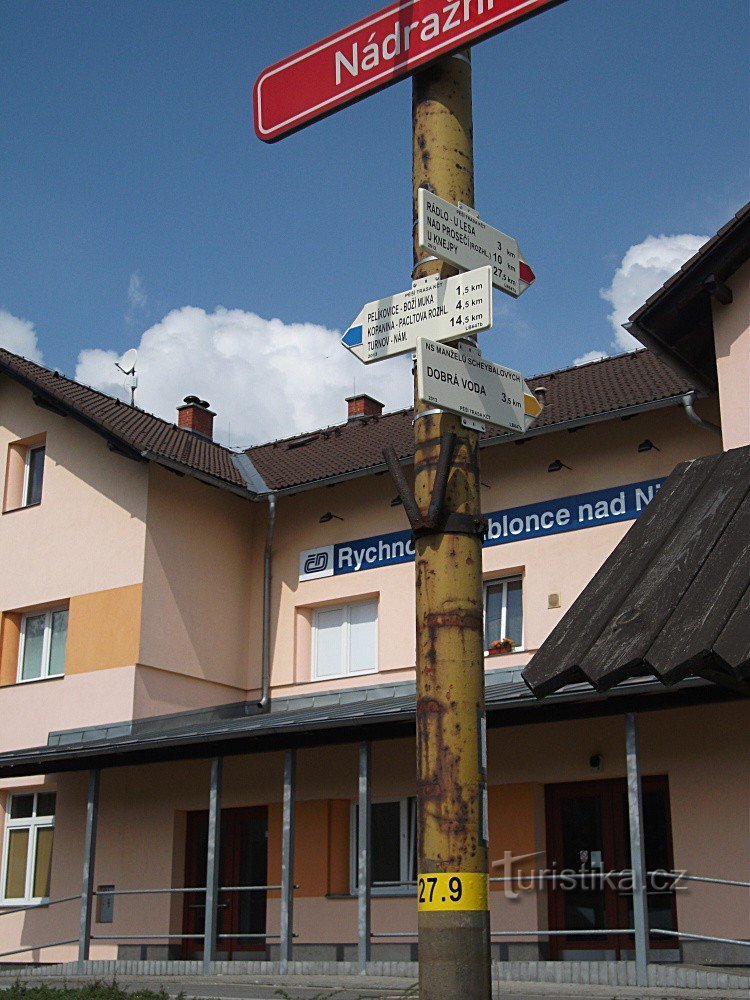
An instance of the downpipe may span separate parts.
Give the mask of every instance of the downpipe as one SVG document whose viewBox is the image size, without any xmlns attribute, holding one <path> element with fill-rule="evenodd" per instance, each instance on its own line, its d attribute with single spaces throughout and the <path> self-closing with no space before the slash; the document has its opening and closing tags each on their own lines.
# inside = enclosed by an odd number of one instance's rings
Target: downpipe
<svg viewBox="0 0 750 1000">
<path fill-rule="evenodd" d="M 684 409 L 689 420 L 697 426 L 710 431 L 721 436 L 722 434 L 721 428 L 717 425 L 700 417 L 694 410 L 694 404 L 697 396 L 696 391 L 693 390 L 683 395 L 681 402 Z"/>
<path fill-rule="evenodd" d="M 264 558 L 263 599 L 261 697 L 257 704 L 260 711 L 264 713 L 270 711 L 270 632 L 271 604 L 271 556 L 275 525 L 276 507 L 276 495 L 272 492 L 268 492 L 268 519 Z"/>
</svg>

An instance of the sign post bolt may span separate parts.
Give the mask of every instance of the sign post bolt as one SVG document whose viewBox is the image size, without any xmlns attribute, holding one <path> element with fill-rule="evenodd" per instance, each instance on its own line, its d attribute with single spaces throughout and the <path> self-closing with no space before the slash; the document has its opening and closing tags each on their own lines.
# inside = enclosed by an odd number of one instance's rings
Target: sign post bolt
<svg viewBox="0 0 750 1000">
<path fill-rule="evenodd" d="M 482 564 L 481 536 L 477 534 L 448 531 L 420 532 L 416 540 L 418 917 L 420 1000 L 488 1000 L 491 996 L 487 837 Z M 474 188 L 470 52 L 462 51 L 434 63 L 413 77 L 413 207 L 417 218 L 419 189 L 425 187 L 446 201 L 474 206 Z M 456 435 L 445 495 L 445 513 L 481 518 L 478 434 L 462 425 L 461 417 L 448 413 L 421 413 L 431 408 L 420 402 L 415 385 L 415 498 L 423 520 L 427 520 L 445 434 Z M 414 236 L 415 279 L 437 274 L 446 278 L 455 272 L 451 266 L 425 256 Z"/>
</svg>

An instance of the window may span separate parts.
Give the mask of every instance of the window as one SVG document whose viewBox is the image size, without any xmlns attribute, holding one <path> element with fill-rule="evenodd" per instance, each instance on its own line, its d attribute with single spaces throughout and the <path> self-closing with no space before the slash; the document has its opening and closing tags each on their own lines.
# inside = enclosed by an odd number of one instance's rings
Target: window
<svg viewBox="0 0 750 1000">
<path fill-rule="evenodd" d="M 513 648 L 518 650 L 523 648 L 522 582 L 520 576 L 501 580 L 488 581 L 485 586 L 485 649 L 489 650 L 493 642 L 508 638 L 514 643 Z"/>
<path fill-rule="evenodd" d="M 377 602 L 369 601 L 315 610 L 313 618 L 313 679 L 321 679 L 369 673 L 377 671 Z"/>
<path fill-rule="evenodd" d="M 23 506 L 30 506 L 41 502 L 45 452 L 45 445 L 30 447 L 26 450 L 23 495 Z"/>
<path fill-rule="evenodd" d="M 33 437 L 12 442 L 8 445 L 2 508 L 4 513 L 39 505 L 42 498 L 46 445 L 46 434 L 38 434 Z"/>
<path fill-rule="evenodd" d="M 370 831 L 371 847 L 371 875 L 373 892 L 384 894 L 415 892 L 416 877 L 416 799 L 412 797 L 372 803 Z M 352 891 L 356 892 L 358 885 L 358 807 L 355 802 L 352 811 L 352 853 L 350 866 Z"/>
<path fill-rule="evenodd" d="M 68 609 L 55 609 L 44 612 L 24 615 L 22 619 L 19 655 L 18 682 L 31 681 L 49 677 L 61 676 L 64 672 L 68 624 Z"/>
<path fill-rule="evenodd" d="M 56 795 L 53 793 L 13 794 L 9 796 L 6 813 L 5 836 L 2 871 L 2 902 L 43 902 L 49 898 Z"/>
</svg>

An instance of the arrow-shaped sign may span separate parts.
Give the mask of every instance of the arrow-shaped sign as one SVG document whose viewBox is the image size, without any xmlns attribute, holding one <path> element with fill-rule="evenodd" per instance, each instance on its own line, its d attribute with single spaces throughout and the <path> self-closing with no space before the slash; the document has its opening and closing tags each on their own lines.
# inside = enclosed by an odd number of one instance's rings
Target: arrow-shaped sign
<svg viewBox="0 0 750 1000">
<path fill-rule="evenodd" d="M 422 401 L 478 422 L 491 424 L 519 433 L 526 432 L 543 408 L 520 373 L 484 359 L 477 348 L 464 344 L 458 347 L 434 342 L 425 338 L 419 338 L 417 350 L 417 382 L 418 396 Z"/>
<path fill-rule="evenodd" d="M 471 269 L 486 265 L 491 265 L 493 284 L 502 291 L 514 297 L 520 296 L 536 278 L 533 270 L 523 258 L 515 239 L 482 221 L 476 211 L 462 204 L 454 205 L 423 188 L 418 193 L 418 242 L 420 248 L 460 268 Z"/>
<path fill-rule="evenodd" d="M 492 293 L 490 267 L 486 266 L 444 280 L 434 276 L 415 281 L 412 288 L 404 292 L 367 303 L 344 334 L 340 342 L 365 364 L 416 350 L 418 337 L 429 336 L 432 341 L 452 341 L 492 326 Z"/>
</svg>

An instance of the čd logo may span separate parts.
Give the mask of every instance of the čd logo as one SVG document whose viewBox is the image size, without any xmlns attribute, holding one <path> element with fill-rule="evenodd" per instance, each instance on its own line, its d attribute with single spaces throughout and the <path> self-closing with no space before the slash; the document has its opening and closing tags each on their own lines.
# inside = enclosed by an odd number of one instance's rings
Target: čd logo
<svg viewBox="0 0 750 1000">
<path fill-rule="evenodd" d="M 307 556 L 304 565 L 304 574 L 310 574 L 325 571 L 328 567 L 329 557 L 329 553 L 325 551 L 314 552 Z"/>
</svg>

